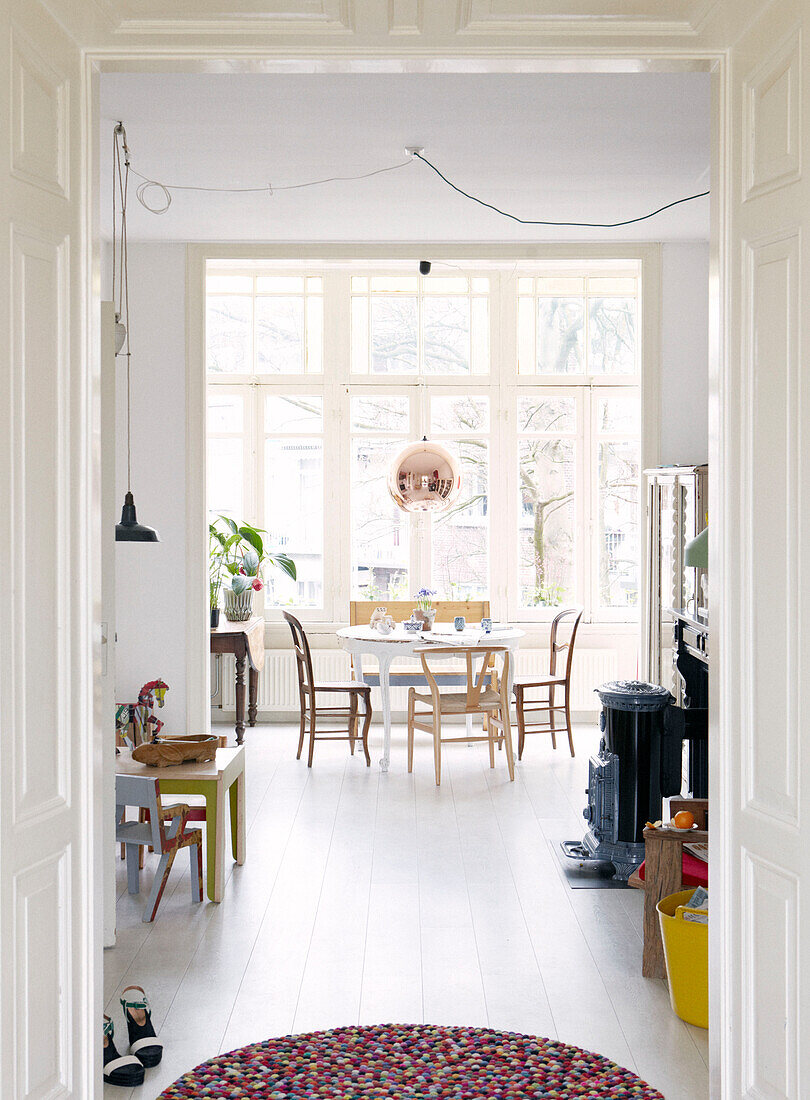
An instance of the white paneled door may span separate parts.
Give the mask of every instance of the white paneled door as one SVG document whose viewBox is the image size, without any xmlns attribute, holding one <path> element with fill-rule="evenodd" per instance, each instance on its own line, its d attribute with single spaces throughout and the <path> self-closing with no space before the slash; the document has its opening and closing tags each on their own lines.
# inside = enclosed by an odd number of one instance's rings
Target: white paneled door
<svg viewBox="0 0 810 1100">
<path fill-rule="evenodd" d="M 92 926 L 92 735 L 95 725 L 91 657 L 99 647 L 92 630 L 93 569 L 88 536 L 93 508 L 90 473 L 93 432 L 83 317 L 80 110 L 82 90 L 79 48 L 38 5 L 22 0 L 3 0 L 0 117 L 0 229 L 3 251 L 0 326 L 0 728 L 0 1096 L 16 1100 L 94 1096 L 96 1075 L 95 976 L 100 964 L 100 937 Z"/>
<path fill-rule="evenodd" d="M 810 73 L 800 26 L 808 5 L 786 0 L 762 7 L 731 48 L 728 80 L 731 132 L 727 221 L 728 326 L 727 371 L 720 393 L 726 432 L 723 484 L 714 487 L 724 559 L 714 555 L 710 570 L 722 593 L 717 631 L 723 646 L 716 669 L 723 734 L 722 753 L 714 758 L 713 879 L 719 904 L 713 915 L 713 958 L 724 966 L 715 1019 L 723 1069 L 722 1097 L 801 1100 L 810 1094 L 810 953 L 806 950 L 810 893 L 810 769 L 807 762 L 810 598 L 810 397 L 808 393 L 810 192 L 807 183 Z"/>
</svg>

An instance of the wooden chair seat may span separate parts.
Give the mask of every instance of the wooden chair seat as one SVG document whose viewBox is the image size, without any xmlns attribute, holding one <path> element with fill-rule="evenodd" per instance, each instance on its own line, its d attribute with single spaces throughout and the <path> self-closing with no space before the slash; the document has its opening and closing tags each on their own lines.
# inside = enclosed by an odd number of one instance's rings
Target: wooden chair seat
<svg viewBox="0 0 810 1100">
<path fill-rule="evenodd" d="M 491 768 L 495 765 L 494 743 L 504 746 L 510 780 L 514 781 L 514 765 L 507 685 L 509 677 L 510 654 L 507 647 L 484 644 L 477 646 L 428 646 L 416 648 L 415 652 L 420 658 L 429 693 L 419 692 L 411 686 L 408 697 L 408 773 L 413 771 L 414 732 L 418 729 L 432 734 L 434 745 L 434 765 L 436 786 L 441 784 L 441 743 L 488 741 Z M 466 693 L 440 692 L 437 675 L 429 662 L 452 658 L 464 658 L 466 669 Z M 467 735 L 452 737 L 442 736 L 441 717 L 452 714 L 467 715 L 480 714 L 483 720 L 483 735 L 472 735 L 469 725 Z M 497 677 L 491 664 L 496 654 L 503 658 L 502 676 Z M 492 682 L 498 681 L 498 688 L 484 686 L 488 679 Z M 476 674 L 473 663 L 480 658 L 480 666 Z M 418 704 L 426 709 L 417 711 Z"/>
<path fill-rule="evenodd" d="M 438 696 L 439 710 L 440 714 L 459 714 L 476 713 L 480 710 L 491 710 L 498 709 L 502 702 L 500 693 L 493 689 L 489 688 L 482 691 L 475 706 L 469 707 L 466 693 L 439 692 Z M 432 707 L 434 701 L 432 695 L 414 692 L 414 700 Z"/>
<path fill-rule="evenodd" d="M 567 682 L 565 677 L 550 677 L 541 679 L 533 678 L 527 678 L 518 676 L 514 680 L 514 687 L 528 688 L 549 686 L 554 685 L 563 685 Z"/>
<path fill-rule="evenodd" d="M 334 692 L 354 692 L 366 694 L 370 694 L 370 686 L 361 681 L 351 680 L 350 681 L 320 682 L 316 682 L 313 686 L 313 691 Z"/>
<path fill-rule="evenodd" d="M 308 767 L 312 766 L 315 740 L 349 740 L 351 754 L 354 755 L 356 740 L 361 739 L 366 765 L 370 767 L 370 756 L 368 746 L 368 735 L 372 714 L 370 689 L 367 684 L 353 679 L 346 681 L 316 682 L 313 675 L 311 652 L 306 634 L 297 618 L 285 612 L 283 616 L 291 630 L 297 666 L 300 709 L 300 723 L 297 759 L 300 759 L 307 727 L 309 731 Z M 319 693 L 345 694 L 348 698 L 348 707 L 320 706 L 316 700 Z M 344 728 L 322 730 L 317 733 L 319 719 L 331 723 L 345 718 L 348 725 Z M 362 731 L 358 736 L 358 722 L 361 715 L 363 719 Z M 362 712 L 357 708 L 362 704 Z"/>
<path fill-rule="evenodd" d="M 577 606 L 558 613 L 551 624 L 549 674 L 545 677 L 517 677 L 513 686 L 515 698 L 518 732 L 518 760 L 522 759 L 526 735 L 530 733 L 546 732 L 551 734 L 552 746 L 556 750 L 556 735 L 558 728 L 567 733 L 571 757 L 575 757 L 570 709 L 570 681 L 575 641 L 583 610 Z M 572 619 L 568 641 L 564 643 L 557 640 L 561 625 Z M 557 673 L 557 655 L 566 649 L 567 655 L 564 676 Z M 541 699 L 527 698 L 527 692 L 538 690 L 544 694 Z M 543 714 L 541 719 L 527 720 L 527 715 Z M 563 699 L 557 703 L 558 691 Z M 562 721 L 558 727 L 558 714 Z"/>
</svg>

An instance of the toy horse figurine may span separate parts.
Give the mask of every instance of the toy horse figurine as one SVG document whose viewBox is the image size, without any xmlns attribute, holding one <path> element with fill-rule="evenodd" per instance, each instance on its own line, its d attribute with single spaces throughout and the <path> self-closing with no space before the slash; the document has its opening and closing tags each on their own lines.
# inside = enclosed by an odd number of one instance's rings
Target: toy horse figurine
<svg viewBox="0 0 810 1100">
<path fill-rule="evenodd" d="M 137 708 L 142 708 L 146 710 L 146 715 L 143 722 L 143 726 L 146 731 L 151 727 L 151 740 L 156 741 L 164 723 L 157 718 L 152 711 L 156 703 L 159 708 L 164 707 L 165 695 L 169 688 L 165 682 L 159 679 L 145 683 L 139 691 Z M 146 741 L 146 736 L 141 739 Z"/>
<path fill-rule="evenodd" d="M 163 681 L 159 679 L 144 683 L 139 692 L 137 704 L 119 704 L 116 709 L 116 741 L 119 746 L 127 745 L 131 750 L 147 741 L 156 741 L 164 723 L 153 713 L 155 706 L 162 708 L 165 704 L 165 696 L 170 687 Z"/>
</svg>

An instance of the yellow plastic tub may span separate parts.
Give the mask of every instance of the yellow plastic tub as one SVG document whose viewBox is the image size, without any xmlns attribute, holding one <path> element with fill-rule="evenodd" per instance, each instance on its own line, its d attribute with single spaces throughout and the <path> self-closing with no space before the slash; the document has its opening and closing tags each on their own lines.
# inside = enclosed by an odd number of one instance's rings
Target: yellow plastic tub
<svg viewBox="0 0 810 1100">
<path fill-rule="evenodd" d="M 685 907 L 695 890 L 692 888 L 664 897 L 657 905 L 665 958 L 671 1004 L 674 1012 L 684 1021 L 708 1029 L 708 924 L 683 920 L 684 913 L 695 912 Z"/>
</svg>

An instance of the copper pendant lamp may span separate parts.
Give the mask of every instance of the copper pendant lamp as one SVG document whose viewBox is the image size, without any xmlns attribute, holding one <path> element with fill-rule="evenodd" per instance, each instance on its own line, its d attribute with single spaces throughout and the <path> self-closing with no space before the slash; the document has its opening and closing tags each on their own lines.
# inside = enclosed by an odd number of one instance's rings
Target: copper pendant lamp
<svg viewBox="0 0 810 1100">
<path fill-rule="evenodd" d="M 424 437 L 421 441 L 409 444 L 394 457 L 388 472 L 388 490 L 395 503 L 402 511 L 441 513 L 451 506 L 461 489 L 460 465 L 457 456 L 444 445 Z"/>
</svg>

